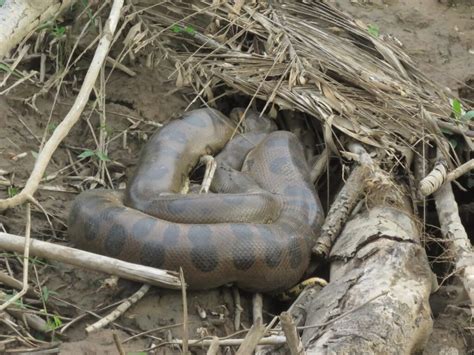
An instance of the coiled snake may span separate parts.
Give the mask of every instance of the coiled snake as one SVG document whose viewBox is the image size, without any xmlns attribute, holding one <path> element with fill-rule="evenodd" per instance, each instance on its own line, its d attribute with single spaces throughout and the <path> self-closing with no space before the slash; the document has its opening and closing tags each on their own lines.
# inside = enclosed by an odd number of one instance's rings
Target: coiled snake
<svg viewBox="0 0 474 355">
<path fill-rule="evenodd" d="M 205 289 L 232 283 L 245 290 L 263 292 L 283 290 L 297 283 L 307 268 L 310 260 L 310 251 L 322 223 L 323 214 L 319 199 L 310 178 L 302 147 L 296 136 L 287 131 L 261 132 L 272 130 L 269 125 L 255 128 L 251 133 L 229 140 L 235 132 L 236 123 L 214 109 L 199 109 L 186 114 L 179 120 L 173 121 L 154 134 L 144 148 L 137 168 L 124 193 L 112 190 L 89 190 L 81 193 L 74 201 L 69 216 L 69 237 L 79 248 L 132 262 L 170 270 L 178 270 L 182 266 L 188 286 L 193 289 Z M 211 189 L 219 193 L 179 195 L 182 185 L 202 155 L 220 153 L 216 158 L 220 165 Z"/>
</svg>

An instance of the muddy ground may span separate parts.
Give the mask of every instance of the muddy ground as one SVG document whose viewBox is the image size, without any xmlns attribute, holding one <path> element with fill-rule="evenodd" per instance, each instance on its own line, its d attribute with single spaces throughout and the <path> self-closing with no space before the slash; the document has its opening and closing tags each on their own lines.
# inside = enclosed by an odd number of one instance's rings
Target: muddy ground
<svg viewBox="0 0 474 355">
<path fill-rule="evenodd" d="M 131 77 L 120 71 L 114 71 L 106 86 L 103 104 L 107 113 L 106 127 L 110 142 L 107 148 L 109 178 L 97 175 L 98 159 L 91 157 L 78 161 L 77 156 L 88 149 L 93 150 L 97 147 L 91 129 L 98 135 L 100 125 L 98 112 L 87 109 L 81 120 L 55 154 L 46 175 L 58 173 L 56 177 L 44 182 L 36 196 L 51 218 L 51 225 L 41 210 L 33 205 L 32 235 L 37 238 L 68 244 L 66 228 L 68 207 L 80 188 L 110 186 L 110 179 L 115 188 L 122 187 L 133 170 L 140 147 L 156 128 L 157 124 L 178 116 L 188 105 L 193 96 L 174 91 L 174 83 L 167 75 L 174 69 L 163 61 L 158 69 L 148 69 L 140 57 L 135 62 L 126 64 L 138 75 Z M 429 77 L 459 94 L 474 106 L 474 1 L 403 0 L 336 0 L 335 5 L 369 24 L 377 26 L 382 35 L 393 35 L 402 43 L 406 51 Z M 39 90 L 34 86 L 22 85 L 0 98 L 0 174 L 6 178 L 0 186 L 0 199 L 13 194 L 23 186 L 32 168 L 43 134 L 49 135 L 68 110 L 76 91 L 61 92 L 48 123 L 55 91 L 38 97 L 31 106 L 22 102 Z M 116 286 L 109 287 L 105 281 L 109 276 L 85 271 L 52 261 L 45 263 L 38 261 L 34 264 L 39 276 L 32 278 L 32 284 L 49 289 L 48 311 L 60 315 L 64 324 L 88 311 L 104 314 L 104 308 L 132 294 L 141 286 L 121 279 Z M 173 326 L 151 333 L 154 338 L 142 336 L 125 343 L 125 350 L 138 352 L 167 340 L 170 336 L 181 337 L 182 307 L 180 293 L 153 288 L 142 300 L 117 321 L 117 325 L 113 327 L 122 340 L 144 331 L 162 327 Z M 448 284 L 432 297 L 435 329 L 425 354 L 463 354 L 473 350 L 472 332 L 467 329 L 465 310 L 461 306 L 465 300 L 459 288 Z M 223 336 L 234 333 L 233 318 L 235 304 L 230 287 L 210 291 L 188 293 L 190 328 L 190 338 L 196 338 L 209 334 Z M 61 354 L 113 354 L 117 352 L 110 329 L 101 331 L 87 337 L 83 328 L 97 319 L 93 315 L 88 315 L 79 319 L 62 334 L 56 333 L 53 339 L 62 341 Z M 0 214 L 0 228 L 14 234 L 24 234 L 24 207 L 18 207 Z M 12 258 L 1 257 L 0 268 L 6 270 L 8 264 L 17 279 L 21 279 L 21 267 Z M 463 216 L 468 228 L 468 219 L 473 220 L 472 209 L 474 202 L 471 195 L 463 196 Z M 250 327 L 249 312 L 251 308 L 248 295 L 242 294 L 242 326 Z M 26 64 L 37 70 L 38 63 L 34 59 Z M 206 310 L 206 317 L 199 316 L 199 310 Z M 88 65 L 85 59 L 81 64 L 83 68 Z M 168 349 L 167 353 L 180 352 Z"/>
</svg>

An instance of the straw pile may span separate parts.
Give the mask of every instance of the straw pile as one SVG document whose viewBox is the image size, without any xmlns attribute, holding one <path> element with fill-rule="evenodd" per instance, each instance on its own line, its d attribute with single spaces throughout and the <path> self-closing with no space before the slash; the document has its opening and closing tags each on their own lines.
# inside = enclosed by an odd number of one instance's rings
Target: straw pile
<svg viewBox="0 0 474 355">
<path fill-rule="evenodd" d="M 322 122 L 326 143 L 334 137 L 350 137 L 373 147 L 381 148 L 391 156 L 405 155 L 421 140 L 430 141 L 442 149 L 446 159 L 450 155 L 440 140 L 445 140 L 440 128 L 455 122 L 447 93 L 421 73 L 392 37 L 379 35 L 362 23 L 321 1 L 215 1 L 166 1 L 149 6 L 135 5 L 135 20 L 143 35 L 130 49 L 137 52 L 147 45 L 156 44 L 176 61 L 177 85 L 192 85 L 199 95 L 212 105 L 216 98 L 214 89 L 224 84 L 238 92 L 266 101 L 268 110 L 296 110 L 307 114 Z"/>
</svg>

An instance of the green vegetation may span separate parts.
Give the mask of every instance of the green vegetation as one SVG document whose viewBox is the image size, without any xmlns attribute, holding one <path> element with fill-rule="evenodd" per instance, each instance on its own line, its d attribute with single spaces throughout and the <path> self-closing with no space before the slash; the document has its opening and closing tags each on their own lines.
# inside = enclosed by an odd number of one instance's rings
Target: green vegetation
<svg viewBox="0 0 474 355">
<path fill-rule="evenodd" d="M 374 24 L 369 24 L 367 30 L 370 35 L 376 38 L 378 38 L 380 34 L 380 30 L 378 26 Z"/>
<path fill-rule="evenodd" d="M 99 151 L 95 151 L 88 149 L 84 150 L 78 157 L 82 159 L 82 158 L 95 157 L 102 161 L 110 161 L 110 158 L 103 152 Z"/>
</svg>

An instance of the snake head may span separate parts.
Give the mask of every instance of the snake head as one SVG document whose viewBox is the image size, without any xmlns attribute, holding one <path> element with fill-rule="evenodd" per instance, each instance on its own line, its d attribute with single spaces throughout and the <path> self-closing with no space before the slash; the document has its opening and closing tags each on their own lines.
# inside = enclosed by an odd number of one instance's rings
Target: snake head
<svg viewBox="0 0 474 355">
<path fill-rule="evenodd" d="M 258 111 L 250 109 L 246 110 L 246 108 L 239 107 L 233 109 L 229 115 L 232 121 L 236 121 L 239 125 L 239 129 L 241 133 L 251 132 L 258 133 L 269 133 L 278 129 L 274 121 L 267 116 L 263 114 L 261 115 Z"/>
</svg>

